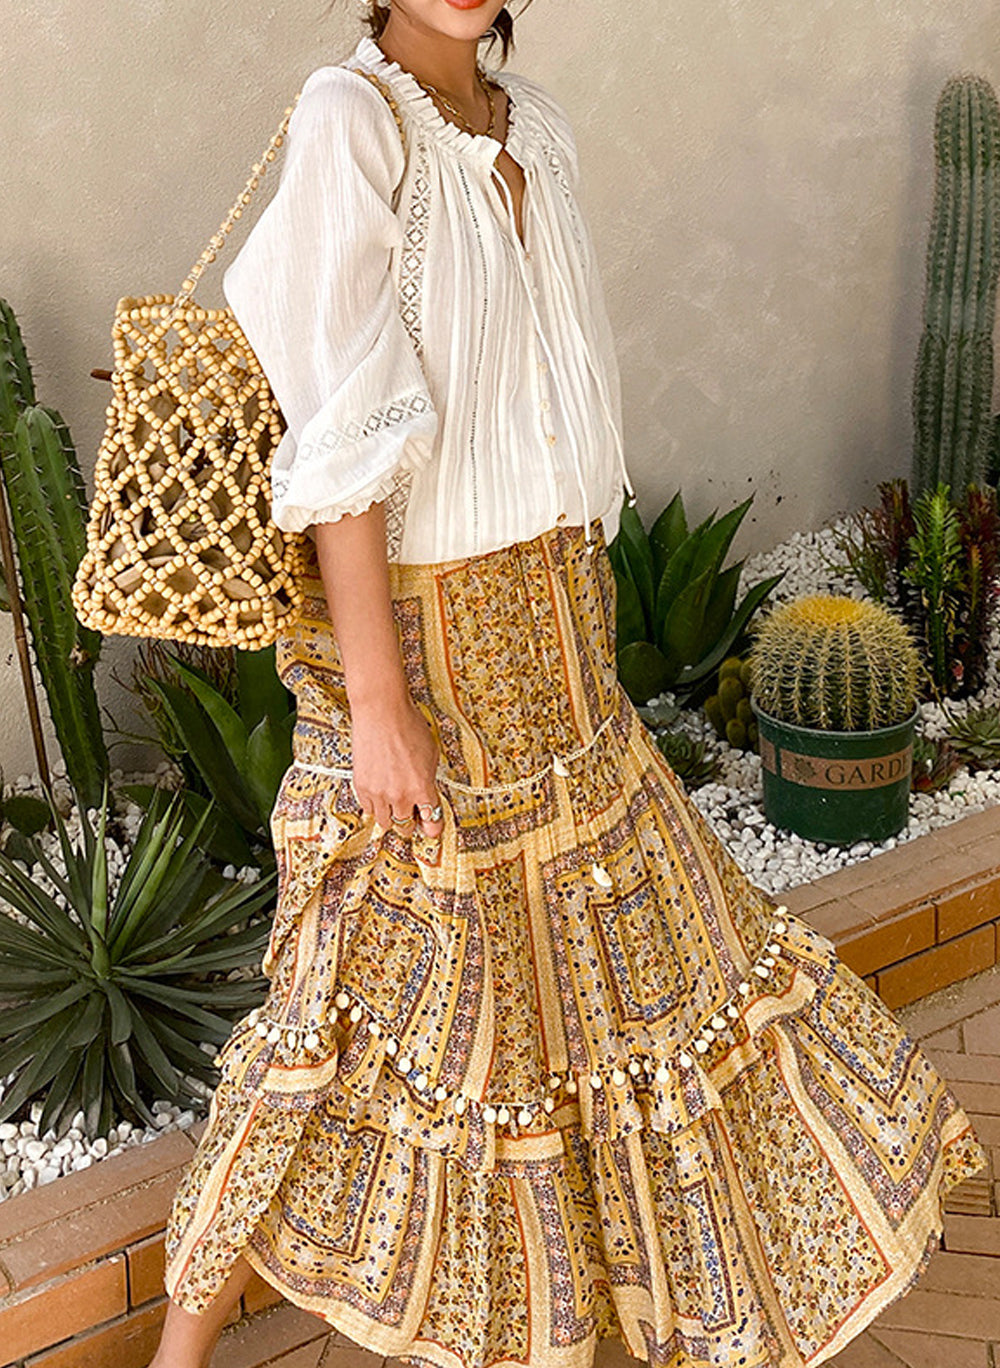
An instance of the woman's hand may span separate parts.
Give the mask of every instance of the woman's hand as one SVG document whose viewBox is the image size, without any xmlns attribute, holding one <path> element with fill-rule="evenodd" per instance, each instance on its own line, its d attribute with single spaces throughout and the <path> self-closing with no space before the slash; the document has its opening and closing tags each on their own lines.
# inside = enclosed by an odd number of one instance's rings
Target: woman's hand
<svg viewBox="0 0 1000 1368">
<path fill-rule="evenodd" d="M 316 525 L 317 556 L 332 623 L 340 651 L 351 718 L 353 786 L 360 802 L 384 829 L 392 825 L 402 834 L 409 835 L 418 823 L 426 835 L 436 839 L 443 831 L 443 819 L 428 816 L 442 802 L 435 780 L 440 751 L 432 729 L 411 696 L 400 650 L 390 589 L 383 504 L 379 501 L 363 512 Z M 414 806 L 424 805 L 422 814 L 415 814 Z"/>
<path fill-rule="evenodd" d="M 392 825 L 403 835 L 409 834 L 417 822 L 428 837 L 437 838 L 443 830 L 443 820 L 429 820 L 427 811 L 442 804 L 435 777 L 439 756 L 438 744 L 423 714 L 408 695 L 396 705 L 382 700 L 351 708 L 353 786 L 363 809 L 371 813 L 384 829 Z M 406 825 L 401 819 L 411 819 Z"/>
</svg>

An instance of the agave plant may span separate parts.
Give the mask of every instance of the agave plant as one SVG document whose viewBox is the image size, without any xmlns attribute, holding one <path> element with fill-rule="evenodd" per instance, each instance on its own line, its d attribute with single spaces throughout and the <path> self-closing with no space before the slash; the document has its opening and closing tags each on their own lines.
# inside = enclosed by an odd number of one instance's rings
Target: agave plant
<svg viewBox="0 0 1000 1368">
<path fill-rule="evenodd" d="M 64 1131 L 79 1109 L 91 1136 L 105 1132 L 118 1114 L 147 1123 L 152 1120 L 150 1102 L 159 1097 L 186 1105 L 199 1099 L 198 1083 L 209 1086 L 218 1075 L 201 1043 L 222 1044 L 231 1032 L 233 1019 L 261 1001 L 267 981 L 259 974 L 230 982 L 227 973 L 260 964 L 271 924 L 264 912 L 274 897 L 272 877 L 248 884 L 223 879 L 197 847 L 200 822 L 183 837 L 181 798 L 158 790 L 146 813 L 122 874 L 112 888 L 106 838 L 109 799 L 107 781 L 94 830 L 89 814 L 79 805 L 82 844 L 73 846 L 65 821 L 52 803 L 52 818 L 62 852 L 63 872 L 32 837 L 34 861 L 53 891 L 0 850 L 0 899 L 14 911 L 0 910 L 0 1079 L 11 1076 L 0 1103 L 0 1121 L 9 1119 L 34 1098 L 45 1098 L 38 1129 Z"/>
<path fill-rule="evenodd" d="M 723 570 L 721 566 L 753 495 L 717 521 L 715 512 L 689 532 L 680 492 L 676 493 L 647 534 L 637 513 L 628 504 L 622 510 L 620 529 L 608 547 L 617 582 L 617 654 L 619 678 L 634 703 L 645 703 L 668 688 L 680 696 L 691 698 L 711 677 L 725 658 L 745 645 L 744 632 L 751 617 L 785 573 L 761 580 L 736 604 L 742 560 Z"/>
<path fill-rule="evenodd" d="M 211 799 L 215 804 L 216 820 L 206 839 L 209 853 L 239 865 L 255 862 L 269 867 L 273 864 L 269 820 L 283 775 L 292 762 L 292 734 L 296 719 L 294 696 L 285 687 L 275 671 L 273 646 L 257 651 L 236 650 L 236 685 L 233 702 L 206 669 L 166 652 L 177 680 L 147 676 L 146 687 L 158 700 L 173 735 L 180 739 L 185 753 L 185 771 L 193 773 L 184 792 L 184 801 L 192 817 L 201 817 Z M 124 791 L 143 805 L 151 801 L 151 786 L 127 785 Z"/>
</svg>

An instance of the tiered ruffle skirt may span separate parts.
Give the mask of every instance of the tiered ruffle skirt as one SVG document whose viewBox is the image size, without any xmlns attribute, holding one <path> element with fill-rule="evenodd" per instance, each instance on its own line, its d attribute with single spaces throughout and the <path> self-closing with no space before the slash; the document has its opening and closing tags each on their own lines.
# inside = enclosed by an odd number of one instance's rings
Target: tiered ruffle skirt
<svg viewBox="0 0 1000 1368">
<path fill-rule="evenodd" d="M 826 1361 L 918 1280 L 940 1239 L 943 1195 L 987 1160 L 957 1098 L 875 993 L 837 957 L 832 943 L 749 882 L 657 749 L 615 677 L 613 572 L 596 522 L 597 553 L 587 554 L 582 528 L 556 528 L 533 539 L 459 562 L 391 566 L 394 608 L 410 690 L 439 739 L 445 830 L 440 843 L 379 828 L 361 809 L 350 783 L 350 720 L 339 660 L 314 559 L 303 616 L 278 641 L 278 670 L 298 701 L 294 754 L 271 815 L 280 886 L 265 968 L 271 986 L 265 1005 L 239 1022 L 223 1049 L 207 1127 L 177 1192 L 167 1236 L 166 1290 L 186 1311 L 204 1311 L 241 1254 L 275 1287 L 370 1351 L 440 1368 L 590 1368 L 598 1339 L 617 1336 L 634 1356 L 662 1368 L 800 1368 Z"/>
</svg>

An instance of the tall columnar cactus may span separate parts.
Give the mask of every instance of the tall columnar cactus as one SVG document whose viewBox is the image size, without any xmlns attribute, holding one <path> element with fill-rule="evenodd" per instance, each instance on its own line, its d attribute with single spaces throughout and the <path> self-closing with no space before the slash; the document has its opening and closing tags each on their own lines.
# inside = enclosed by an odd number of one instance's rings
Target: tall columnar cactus
<svg viewBox="0 0 1000 1368">
<path fill-rule="evenodd" d="M 915 706 L 920 665 L 919 653 L 907 626 L 887 607 L 838 595 L 817 595 L 800 598 L 774 609 L 758 628 L 750 655 L 752 696 L 763 711 L 787 723 L 824 730 L 861 731 L 898 724 L 910 716 Z"/>
<path fill-rule="evenodd" d="M 993 339 L 1000 254 L 1000 104 L 990 83 L 977 75 L 952 77 L 945 85 L 937 105 L 935 141 L 937 171 L 935 197 L 927 261 L 924 327 L 916 368 L 913 398 L 915 437 L 912 484 L 916 493 L 946 481 L 958 497 L 969 483 L 985 484 L 990 473 L 992 439 Z"/>
<path fill-rule="evenodd" d="M 83 479 L 67 427 L 56 411 L 37 404 L 25 348 L 15 316 L 6 301 L 0 300 L 0 467 L 10 508 L 22 593 L 36 663 L 48 700 L 50 713 L 70 780 L 87 806 L 99 806 L 109 766 L 93 675 L 102 640 L 100 634 L 81 626 L 72 607 L 71 590 L 74 573 L 85 549 L 87 501 Z"/>
</svg>

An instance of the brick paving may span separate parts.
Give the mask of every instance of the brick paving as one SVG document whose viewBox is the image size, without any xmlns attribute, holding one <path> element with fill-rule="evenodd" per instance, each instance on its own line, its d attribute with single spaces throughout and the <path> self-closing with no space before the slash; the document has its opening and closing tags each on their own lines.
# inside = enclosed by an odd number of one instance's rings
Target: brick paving
<svg viewBox="0 0 1000 1368">
<path fill-rule="evenodd" d="M 919 1041 L 961 1101 L 991 1157 L 991 1168 L 955 1187 L 946 1199 L 944 1236 L 918 1286 L 886 1309 L 867 1330 L 827 1363 L 833 1368 L 1000 1368 L 1000 963 L 982 972 L 894 1011 L 911 1035 Z M 284 1303 L 226 1329 L 212 1361 L 212 1368 L 347 1368 L 398 1368 L 398 1362 L 360 1349 L 339 1333 L 329 1333 L 318 1319 Z M 603 1341 L 597 1351 L 594 1368 L 628 1368 L 642 1361 L 631 1358 L 617 1341 Z"/>
</svg>

